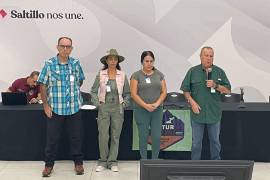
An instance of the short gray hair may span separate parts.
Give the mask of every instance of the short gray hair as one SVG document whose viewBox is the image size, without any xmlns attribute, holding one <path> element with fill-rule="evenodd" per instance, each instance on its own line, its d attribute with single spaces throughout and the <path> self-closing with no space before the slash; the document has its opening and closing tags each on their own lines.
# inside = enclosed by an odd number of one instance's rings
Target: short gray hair
<svg viewBox="0 0 270 180">
<path fill-rule="evenodd" d="M 214 52 L 213 48 L 209 46 L 205 46 L 201 48 L 200 56 L 201 56 L 203 51 L 205 50 L 203 49 L 209 49 L 213 51 Z"/>
</svg>

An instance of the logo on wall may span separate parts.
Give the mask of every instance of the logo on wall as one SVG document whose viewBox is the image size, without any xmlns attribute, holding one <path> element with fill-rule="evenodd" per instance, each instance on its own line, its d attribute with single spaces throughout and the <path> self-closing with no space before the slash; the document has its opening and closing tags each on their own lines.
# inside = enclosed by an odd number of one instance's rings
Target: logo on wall
<svg viewBox="0 0 270 180">
<path fill-rule="evenodd" d="M 81 13 L 75 12 L 42 12 L 42 11 L 37 9 L 27 10 L 26 9 L 22 10 L 16 10 L 14 9 L 10 10 L 10 13 L 8 13 L 3 9 L 1 9 L 0 12 L 0 18 L 2 15 L 2 19 L 3 18 L 9 14 L 10 14 L 10 18 L 15 19 L 44 19 L 53 20 L 57 19 L 76 20 L 80 20 L 84 19 L 83 15 Z"/>
<path fill-rule="evenodd" d="M 3 19 L 7 14 L 4 9 L 1 9 L 0 12 L 0 17 L 1 15 Z"/>
<path fill-rule="evenodd" d="M 161 139 L 160 149 L 162 150 L 167 148 L 176 143 L 180 141 L 184 138 L 184 122 L 179 118 L 178 118 L 172 114 L 169 110 L 166 110 L 163 114 L 162 126 Z M 150 133 L 149 132 L 148 143 L 152 145 L 152 141 Z"/>
</svg>

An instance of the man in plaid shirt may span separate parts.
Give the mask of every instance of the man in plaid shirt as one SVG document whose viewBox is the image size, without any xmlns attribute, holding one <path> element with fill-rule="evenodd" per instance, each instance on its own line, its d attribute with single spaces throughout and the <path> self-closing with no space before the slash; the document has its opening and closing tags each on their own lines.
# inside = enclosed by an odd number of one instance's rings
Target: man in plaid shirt
<svg viewBox="0 0 270 180">
<path fill-rule="evenodd" d="M 68 37 L 59 37 L 57 48 L 59 53 L 54 57 L 45 62 L 45 64 L 39 76 L 38 83 L 40 84 L 41 96 L 45 113 L 47 117 L 47 140 L 45 152 L 45 167 L 42 173 L 42 177 L 48 177 L 51 175 L 56 157 L 58 141 L 64 124 L 66 125 L 69 134 L 69 138 L 71 145 L 71 153 L 74 161 L 76 174 L 80 175 L 84 173 L 83 162 L 83 155 L 81 149 L 81 134 L 82 124 L 79 112 L 82 100 L 80 92 L 80 87 L 85 79 L 84 74 L 78 59 L 75 59 L 69 56 L 73 48 L 72 45 L 72 39 Z"/>
</svg>

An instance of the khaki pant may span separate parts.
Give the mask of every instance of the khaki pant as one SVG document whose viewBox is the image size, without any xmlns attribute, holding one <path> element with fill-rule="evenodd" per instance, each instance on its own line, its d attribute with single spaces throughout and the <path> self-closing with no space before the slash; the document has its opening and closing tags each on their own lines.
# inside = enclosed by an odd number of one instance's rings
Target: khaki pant
<svg viewBox="0 0 270 180">
<path fill-rule="evenodd" d="M 117 165 L 117 160 L 119 144 L 120 134 L 121 134 L 122 126 L 124 118 L 124 114 L 122 105 L 108 104 L 102 104 L 99 108 L 98 115 L 98 119 L 97 124 L 98 122 L 99 140 L 99 144 L 100 158 L 98 164 L 107 168 L 111 168 L 112 165 Z M 110 139 L 110 149 L 109 146 L 109 137 Z"/>
</svg>

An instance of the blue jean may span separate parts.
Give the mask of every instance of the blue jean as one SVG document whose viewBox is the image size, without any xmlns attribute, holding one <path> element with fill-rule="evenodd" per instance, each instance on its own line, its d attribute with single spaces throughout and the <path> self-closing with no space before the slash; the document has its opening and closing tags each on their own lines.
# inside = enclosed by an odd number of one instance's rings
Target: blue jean
<svg viewBox="0 0 270 180">
<path fill-rule="evenodd" d="M 219 160 L 221 159 L 220 156 L 221 145 L 219 140 L 220 130 L 220 122 L 219 122 L 212 124 L 204 124 L 198 123 L 194 121 L 191 121 L 192 129 L 192 146 L 191 159 L 194 160 L 199 160 L 201 159 L 202 143 L 204 133 L 204 129 L 206 125 L 208 132 L 208 136 L 210 144 L 210 148 L 211 160 Z"/>
</svg>

